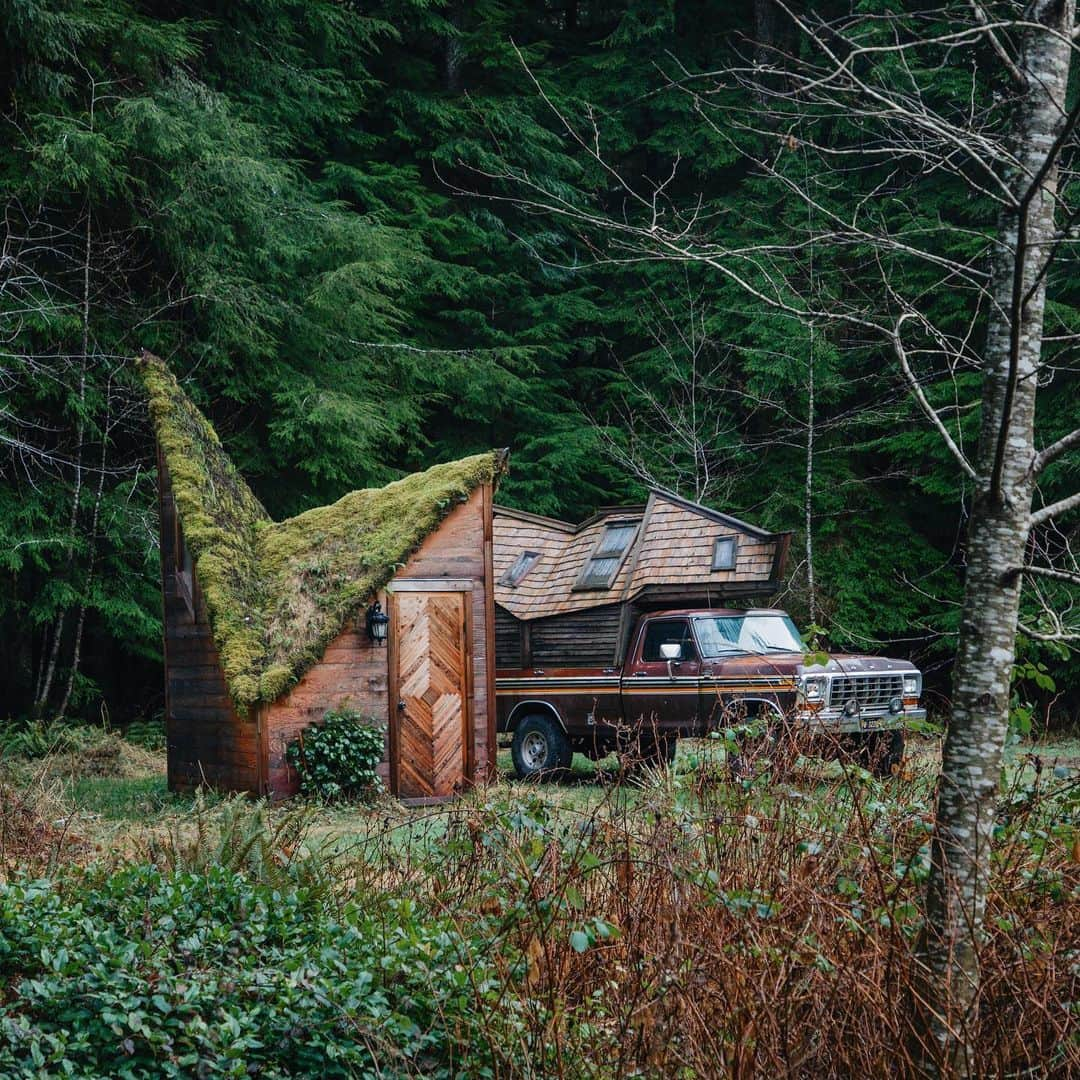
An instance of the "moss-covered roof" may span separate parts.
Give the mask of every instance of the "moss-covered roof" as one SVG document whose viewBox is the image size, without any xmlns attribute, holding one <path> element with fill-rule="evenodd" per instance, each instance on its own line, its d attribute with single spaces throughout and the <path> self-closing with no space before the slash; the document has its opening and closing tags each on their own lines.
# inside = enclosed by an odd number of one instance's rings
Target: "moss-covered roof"
<svg viewBox="0 0 1080 1080">
<path fill-rule="evenodd" d="M 384 587 L 452 508 L 485 482 L 498 480 L 505 455 L 494 451 L 438 465 L 380 488 L 354 491 L 335 503 L 274 523 L 224 452 L 215 431 L 160 359 L 144 352 L 137 366 L 148 394 L 151 417 L 171 481 L 177 511 L 208 612 L 230 692 L 240 706 L 276 699 L 321 657 L 326 647 L 379 588 Z"/>
</svg>

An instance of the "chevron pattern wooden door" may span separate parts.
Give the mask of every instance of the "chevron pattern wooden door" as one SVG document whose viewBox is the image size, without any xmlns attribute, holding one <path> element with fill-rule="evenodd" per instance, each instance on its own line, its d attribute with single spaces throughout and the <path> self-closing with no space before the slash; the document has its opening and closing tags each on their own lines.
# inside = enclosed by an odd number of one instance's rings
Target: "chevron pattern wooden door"
<svg viewBox="0 0 1080 1080">
<path fill-rule="evenodd" d="M 396 743 L 397 795 L 403 798 L 428 798 L 454 795 L 463 788 L 466 777 L 467 677 L 465 594 L 458 592 L 400 592 L 393 597 L 394 626 L 390 628 L 396 647 L 396 682 L 398 698 Z"/>
</svg>

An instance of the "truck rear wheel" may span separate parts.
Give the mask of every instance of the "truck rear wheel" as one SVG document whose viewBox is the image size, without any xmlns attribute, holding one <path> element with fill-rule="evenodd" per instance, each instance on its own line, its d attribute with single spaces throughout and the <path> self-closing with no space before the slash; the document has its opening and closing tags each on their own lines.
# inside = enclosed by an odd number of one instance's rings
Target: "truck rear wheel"
<svg viewBox="0 0 1080 1080">
<path fill-rule="evenodd" d="M 511 749 L 515 772 L 519 778 L 526 779 L 543 776 L 570 767 L 573 751 L 565 734 L 552 717 L 541 714 L 535 714 L 526 717 L 519 723 L 514 733 Z"/>
</svg>

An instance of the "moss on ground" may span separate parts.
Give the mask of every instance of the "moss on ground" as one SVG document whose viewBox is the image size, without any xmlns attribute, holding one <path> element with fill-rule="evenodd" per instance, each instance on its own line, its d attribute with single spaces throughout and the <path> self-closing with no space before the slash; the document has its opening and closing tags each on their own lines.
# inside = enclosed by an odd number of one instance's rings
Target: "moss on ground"
<svg viewBox="0 0 1080 1080">
<path fill-rule="evenodd" d="M 317 508 L 275 524 L 228 458 L 214 430 L 161 360 L 145 352 L 137 365 L 149 397 L 150 412 L 171 482 L 178 515 L 206 604 L 230 693 L 240 706 L 276 699 L 321 657 L 327 645 L 406 561 L 456 504 L 465 501 L 479 485 L 496 479 L 502 467 L 502 455 L 494 451 L 435 466 L 380 488 L 352 492 L 330 506 Z"/>
</svg>

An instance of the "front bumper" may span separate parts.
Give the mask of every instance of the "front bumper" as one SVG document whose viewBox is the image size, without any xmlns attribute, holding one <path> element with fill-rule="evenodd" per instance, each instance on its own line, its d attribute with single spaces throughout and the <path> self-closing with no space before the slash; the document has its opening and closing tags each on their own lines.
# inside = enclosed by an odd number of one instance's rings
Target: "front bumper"
<svg viewBox="0 0 1080 1080">
<path fill-rule="evenodd" d="M 798 709 L 793 716 L 797 723 L 817 732 L 841 734 L 855 734 L 877 731 L 903 729 L 910 721 L 926 721 L 927 709 L 920 707 L 908 707 L 898 713 L 892 713 L 885 710 L 868 710 L 854 716 L 849 716 L 836 709 L 824 709 L 818 710 Z"/>
</svg>

